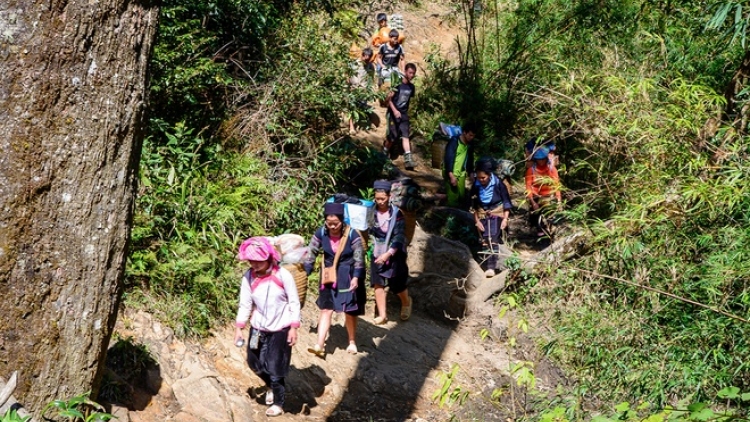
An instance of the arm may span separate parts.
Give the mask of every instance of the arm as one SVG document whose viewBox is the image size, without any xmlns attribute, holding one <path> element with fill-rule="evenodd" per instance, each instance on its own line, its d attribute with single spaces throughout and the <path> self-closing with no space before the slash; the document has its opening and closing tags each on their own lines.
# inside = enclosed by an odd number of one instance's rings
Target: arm
<svg viewBox="0 0 750 422">
<path fill-rule="evenodd" d="M 405 218 L 400 209 L 399 209 L 396 215 L 391 217 L 392 219 L 389 224 L 394 224 L 390 240 L 389 249 L 374 259 L 376 264 L 384 264 L 400 250 L 403 248 L 406 242 L 405 231 Z"/>
<path fill-rule="evenodd" d="M 405 55 L 402 47 L 400 45 L 399 47 L 399 52 L 400 50 L 398 65 L 399 70 L 403 73 L 405 73 Z"/>
<path fill-rule="evenodd" d="M 308 246 L 309 252 L 305 257 L 303 264 L 303 267 L 308 276 L 312 273 L 315 265 L 315 261 L 319 252 L 320 252 L 322 242 L 319 233 L 323 230 L 321 229 L 315 231 L 314 235 L 311 238 L 310 242 Z"/>
<path fill-rule="evenodd" d="M 249 279 L 245 276 L 243 276 L 241 282 L 240 291 L 239 306 L 236 318 L 235 327 L 235 343 L 242 338 L 242 329 L 244 329 L 252 311 L 253 305 Z"/>
<path fill-rule="evenodd" d="M 354 261 L 352 278 L 350 284 L 350 291 L 353 291 L 357 289 L 359 279 L 364 279 L 365 276 L 364 255 L 363 243 L 361 238 L 358 233 L 352 229 L 353 233 L 350 237 L 351 247 L 353 251 L 353 257 Z"/>
<path fill-rule="evenodd" d="M 533 185 L 534 179 L 533 169 L 534 168 L 530 167 L 526 169 L 525 179 L 526 191 L 526 195 L 529 202 L 531 206 L 534 210 L 538 209 L 538 205 L 534 199 L 534 195 L 535 193 Z"/>
<path fill-rule="evenodd" d="M 559 174 L 555 166 L 550 166 L 550 177 L 555 183 L 555 196 L 558 203 L 562 203 L 561 192 L 561 186 L 559 178 Z"/>
<path fill-rule="evenodd" d="M 481 206 L 481 202 L 479 198 L 479 188 L 476 184 L 472 183 L 469 195 L 473 203 L 472 212 L 474 219 L 474 223 L 481 235 L 484 231 L 484 227 L 481 222 L 480 215 Z"/>
<path fill-rule="evenodd" d="M 383 45 L 381 45 L 378 50 L 376 56 L 376 61 L 380 69 L 384 68 L 385 67 L 383 63 Z"/>
<path fill-rule="evenodd" d="M 512 210 L 512 202 L 508 191 L 503 181 L 498 178 L 498 181 L 495 188 L 495 194 L 497 194 L 501 200 L 502 204 L 502 209 L 500 213 L 502 220 L 500 228 L 505 229 L 508 224 L 510 213 L 511 208 Z"/>
<path fill-rule="evenodd" d="M 399 110 L 395 107 L 395 105 L 392 101 L 395 95 L 398 90 L 398 88 L 394 89 L 396 90 L 391 90 L 388 94 L 386 98 L 388 105 L 388 107 L 392 114 L 396 119 L 400 119 L 401 118 L 401 114 Z"/>
</svg>

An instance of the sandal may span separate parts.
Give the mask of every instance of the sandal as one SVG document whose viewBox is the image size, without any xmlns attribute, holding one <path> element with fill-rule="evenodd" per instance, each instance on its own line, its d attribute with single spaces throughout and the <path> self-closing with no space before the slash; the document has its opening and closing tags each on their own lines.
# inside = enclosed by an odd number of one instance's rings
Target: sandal
<svg viewBox="0 0 750 422">
<path fill-rule="evenodd" d="M 325 358 L 325 351 L 320 345 L 316 344 L 312 347 L 310 347 L 306 350 L 311 353 L 321 358 Z"/>
<path fill-rule="evenodd" d="M 282 415 L 284 413 L 283 409 L 279 406 L 277 405 L 273 405 L 266 410 L 265 414 L 270 417 L 274 417 Z"/>
<path fill-rule="evenodd" d="M 273 405 L 274 401 L 274 395 L 272 391 L 272 390 L 269 389 L 266 393 L 265 398 L 265 404 L 269 406 Z"/>
<path fill-rule="evenodd" d="M 401 307 L 400 317 L 402 321 L 406 321 L 410 318 L 412 311 L 413 300 L 410 296 L 408 305 L 406 305 Z"/>
<path fill-rule="evenodd" d="M 376 325 L 383 325 L 387 323 L 388 321 L 389 320 L 385 317 L 379 316 L 375 318 L 374 317 L 373 323 Z"/>
<path fill-rule="evenodd" d="M 356 354 L 359 352 L 355 343 L 350 343 L 346 350 L 348 353 L 352 354 Z"/>
</svg>

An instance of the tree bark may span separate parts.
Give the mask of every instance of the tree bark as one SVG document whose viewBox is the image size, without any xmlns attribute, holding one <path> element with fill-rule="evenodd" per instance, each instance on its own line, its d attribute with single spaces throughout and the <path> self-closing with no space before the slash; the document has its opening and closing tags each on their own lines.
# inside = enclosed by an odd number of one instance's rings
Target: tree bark
<svg viewBox="0 0 750 422">
<path fill-rule="evenodd" d="M 120 295 L 132 214 L 142 135 L 147 67 L 158 19 L 157 0 L 6 0 L 0 13 L 0 296 L 0 374 L 19 372 L 18 398 L 36 415 L 53 398 L 65 399 L 92 390 L 95 397 L 104 355 L 114 325 Z"/>
</svg>

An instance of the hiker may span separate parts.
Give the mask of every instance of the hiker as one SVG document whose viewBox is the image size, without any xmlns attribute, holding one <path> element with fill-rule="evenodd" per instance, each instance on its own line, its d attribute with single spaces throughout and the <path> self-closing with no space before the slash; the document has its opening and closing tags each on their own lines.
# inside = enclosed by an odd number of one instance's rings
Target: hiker
<svg viewBox="0 0 750 422">
<path fill-rule="evenodd" d="M 265 237 L 252 237 L 242 242 L 237 256 L 239 260 L 248 262 L 251 268 L 245 273 L 241 280 L 239 305 L 235 325 L 235 344 L 241 346 L 244 341 L 242 331 L 249 319 L 251 324 L 249 339 L 247 343 L 247 362 L 252 371 L 263 380 L 267 388 L 264 401 L 269 407 L 265 412 L 267 416 L 278 416 L 282 414 L 285 398 L 285 378 L 289 372 L 292 347 L 297 341 L 297 331 L 300 324 L 300 303 L 295 280 L 290 272 L 279 266 L 280 254 Z"/>
<path fill-rule="evenodd" d="M 526 170 L 525 180 L 526 188 L 526 196 L 530 205 L 529 224 L 537 229 L 537 236 L 541 237 L 550 234 L 550 227 L 546 226 L 542 215 L 543 209 L 549 205 L 553 197 L 557 200 L 559 210 L 562 206 L 561 197 L 561 187 L 558 172 L 555 166 L 550 165 L 549 152 L 547 148 L 542 146 L 537 148 L 531 157 L 532 161 L 531 165 Z"/>
<path fill-rule="evenodd" d="M 406 226 L 405 216 L 399 208 L 390 204 L 391 182 L 383 180 L 374 181 L 374 212 L 371 216 L 368 224 L 370 237 L 372 244 L 372 257 L 370 269 L 370 285 L 375 289 L 375 300 L 377 315 L 374 319 L 374 325 L 382 325 L 388 321 L 386 309 L 386 296 L 385 287 L 398 296 L 401 302 L 400 320 L 405 321 L 409 319 L 412 311 L 412 298 L 408 295 L 407 284 L 408 273 L 405 230 Z"/>
<path fill-rule="evenodd" d="M 485 275 L 490 278 L 496 274 L 498 258 L 496 252 L 508 228 L 510 212 L 512 205 L 511 199 L 506 186 L 494 172 L 495 164 L 491 158 L 481 158 L 475 165 L 476 181 L 472 184 L 470 195 L 473 201 L 473 212 L 475 224 L 480 235 L 484 251 L 488 256 L 485 262 L 486 267 Z"/>
<path fill-rule="evenodd" d="M 378 50 L 377 62 L 379 73 L 379 86 L 391 78 L 392 72 L 396 71 L 401 74 L 405 73 L 404 60 L 405 55 L 402 45 L 398 42 L 399 36 L 398 30 L 390 30 L 388 42 L 381 45 Z"/>
<path fill-rule="evenodd" d="M 358 232 L 344 223 L 344 203 L 325 203 L 324 210 L 325 225 L 314 232 L 308 247 L 310 251 L 303 264 L 308 276 L 313 270 L 316 258 L 319 252 L 323 252 L 322 270 L 317 303 L 320 313 L 317 332 L 318 336 L 317 343 L 307 350 L 319 357 L 325 357 L 325 343 L 331 323 L 333 312 L 344 312 L 349 343 L 346 351 L 352 354 L 358 353 L 355 338 L 358 316 L 364 314 L 366 295 L 363 241 Z"/>
<path fill-rule="evenodd" d="M 372 89 L 374 82 L 375 69 L 374 65 L 371 61 L 373 54 L 373 50 L 367 47 L 362 50 L 360 59 L 353 63 L 354 74 L 349 81 L 351 87 L 357 89 Z M 372 113 L 372 108 L 368 103 L 367 99 L 356 99 L 356 106 L 358 110 L 369 115 Z M 356 132 L 354 116 L 349 118 L 349 127 L 350 133 Z"/>
<path fill-rule="evenodd" d="M 558 164 L 559 158 L 556 153 L 557 149 L 555 143 L 550 139 L 543 140 L 539 143 L 537 138 L 530 138 L 526 143 L 524 147 L 525 156 L 526 162 L 526 168 L 528 168 L 532 165 L 532 161 L 531 157 L 538 148 L 542 147 L 546 147 L 548 151 L 548 157 L 550 165 L 556 168 Z"/>
<path fill-rule="evenodd" d="M 388 16 L 384 13 L 378 13 L 376 17 L 378 24 L 379 28 L 377 32 L 372 36 L 371 41 L 371 45 L 374 49 L 378 50 L 382 44 L 388 43 L 390 37 L 390 33 L 392 29 L 388 25 Z M 402 44 L 404 39 L 405 38 L 403 34 L 399 34 L 399 38 L 397 40 L 399 44 Z"/>
<path fill-rule="evenodd" d="M 404 167 L 408 170 L 413 170 L 415 165 L 410 148 L 409 133 L 410 135 L 410 125 L 408 111 L 411 98 L 415 95 L 415 87 L 412 81 L 416 74 L 416 65 L 412 63 L 408 63 L 405 68 L 405 72 L 400 84 L 392 89 L 389 93 L 386 99 L 388 108 L 386 115 L 388 123 L 388 128 L 386 140 L 384 143 L 384 151 L 388 156 L 390 153 L 390 149 L 397 140 L 401 138 L 401 144 L 404 154 Z"/>
<path fill-rule="evenodd" d="M 442 173 L 446 189 L 447 201 L 447 205 L 453 207 L 465 206 L 466 194 L 466 188 L 465 183 L 468 175 L 471 184 L 473 184 L 472 172 L 474 163 L 473 156 L 474 147 L 472 142 L 475 138 L 477 133 L 477 128 L 473 123 L 469 123 L 463 126 L 460 134 L 451 137 L 446 146 L 443 161 L 443 168 Z"/>
</svg>

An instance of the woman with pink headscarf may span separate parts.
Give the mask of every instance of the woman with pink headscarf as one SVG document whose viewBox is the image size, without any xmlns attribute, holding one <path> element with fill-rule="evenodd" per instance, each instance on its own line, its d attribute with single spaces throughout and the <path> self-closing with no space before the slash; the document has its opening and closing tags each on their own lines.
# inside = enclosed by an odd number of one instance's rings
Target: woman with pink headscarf
<svg viewBox="0 0 750 422">
<path fill-rule="evenodd" d="M 240 346 L 243 341 L 242 330 L 250 318 L 251 328 L 247 351 L 247 361 L 249 366 L 265 383 L 268 388 L 265 397 L 265 402 L 269 407 L 266 412 L 267 416 L 278 416 L 282 414 L 285 396 L 285 378 L 289 371 L 292 347 L 297 342 L 297 330 L 300 325 L 300 303 L 295 281 L 290 272 L 279 266 L 280 254 L 265 237 L 254 237 L 246 240 L 241 244 L 237 258 L 242 261 L 248 261 L 251 268 L 244 275 L 241 282 L 239 308 L 236 319 L 235 342 Z"/>
</svg>

